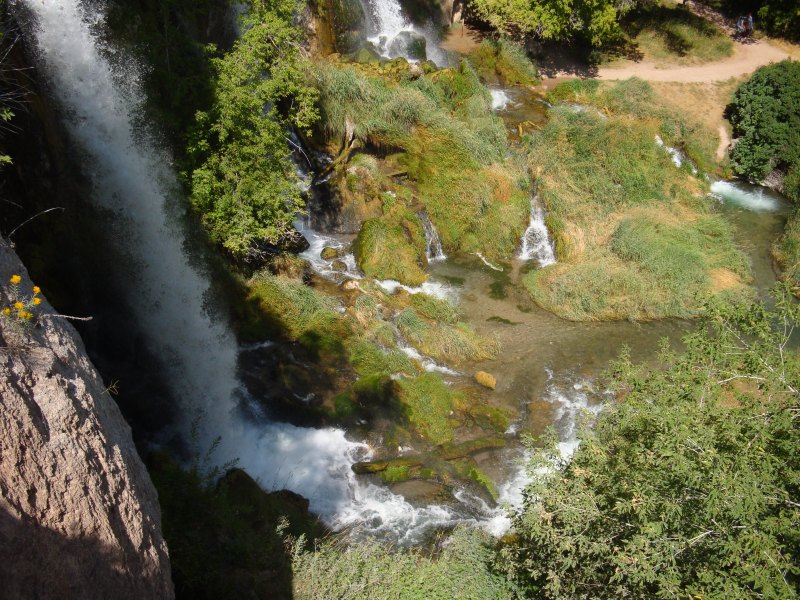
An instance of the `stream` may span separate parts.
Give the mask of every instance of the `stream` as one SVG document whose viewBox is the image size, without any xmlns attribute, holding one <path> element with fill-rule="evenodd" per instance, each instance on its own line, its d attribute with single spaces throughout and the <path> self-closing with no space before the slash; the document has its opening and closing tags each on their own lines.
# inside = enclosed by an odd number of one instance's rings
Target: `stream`
<svg viewBox="0 0 800 600">
<path fill-rule="evenodd" d="M 556 428 L 565 456 L 575 449 L 579 415 L 597 413 L 609 396 L 597 383 L 600 374 L 627 344 L 635 361 L 651 360 L 661 338 L 677 341 L 693 324 L 675 319 L 646 323 L 570 323 L 536 307 L 520 284 L 521 274 L 556 261 L 544 222 L 544 212 L 535 195 L 531 200 L 531 220 L 514 259 L 495 266 L 479 256 L 446 256 L 433 226 L 425 216 L 431 279 L 418 288 L 404 288 L 411 293 L 427 293 L 459 303 L 467 321 L 480 334 L 498 337 L 503 349 L 498 359 L 451 368 L 418 356 L 426 369 L 441 372 L 447 381 L 469 381 L 476 370 L 485 369 L 498 379 L 496 391 L 480 391 L 521 416 L 507 430 L 508 447 L 475 455 L 478 464 L 498 484 L 499 502 L 495 507 L 463 487 L 454 489 L 452 502 L 431 501 L 424 481 L 387 486 L 354 474 L 350 466 L 374 455 L 374 448 L 339 428 L 301 427 L 271 420 L 242 384 L 239 371 L 242 354 L 269 352 L 272 340 L 240 348 L 228 323 L 209 308 L 210 282 L 203 256 L 188 253 L 192 233 L 184 226 L 176 177 L 156 138 L 137 126 L 144 100 L 137 65 L 107 58 L 114 52 L 97 32 L 104 22 L 103 3 L 74 0 L 13 0 L 12 5 L 36 47 L 40 66 L 60 107 L 63 122 L 91 180 L 92 204 L 113 216 L 115 242 L 128 260 L 116 273 L 117 283 L 125 288 L 147 342 L 162 363 L 176 397 L 181 398 L 181 434 L 188 436 L 199 413 L 201 447 L 208 448 L 219 435 L 222 439 L 214 458 L 220 465 L 233 459 L 267 489 L 288 488 L 309 498 L 311 508 L 335 529 L 347 528 L 402 544 L 420 543 L 434 530 L 461 522 L 475 523 L 500 536 L 511 524 L 503 505 L 518 506 L 526 479 L 520 435 Z M 752 261 L 756 286 L 763 292 L 775 279 L 768 248 L 783 228 L 788 208 L 780 198 L 759 189 L 727 184 L 714 190 Z M 361 277 L 352 254 L 344 255 L 345 271 L 318 256 L 325 245 L 345 249 L 353 238 L 314 231 L 306 220 L 296 224 L 311 245 L 303 254 L 320 278 L 336 282 Z M 493 90 L 493 107 L 513 132 L 521 122 L 541 122 L 547 109 L 540 98 L 526 90 Z M 369 36 L 384 49 L 403 31 L 419 32 L 405 20 L 395 0 L 374 0 Z M 424 30 L 430 58 L 438 60 L 436 36 Z M 389 292 L 404 286 L 390 280 L 379 284 Z"/>
</svg>

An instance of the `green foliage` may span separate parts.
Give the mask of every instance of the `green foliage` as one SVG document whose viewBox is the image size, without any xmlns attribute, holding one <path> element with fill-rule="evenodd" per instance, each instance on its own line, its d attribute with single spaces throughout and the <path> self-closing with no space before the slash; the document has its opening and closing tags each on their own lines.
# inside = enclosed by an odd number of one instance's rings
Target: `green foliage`
<svg viewBox="0 0 800 600">
<path fill-rule="evenodd" d="M 296 545 L 293 552 L 294 596 L 295 600 L 329 600 L 337 597 L 358 600 L 499 600 L 514 598 L 508 585 L 491 570 L 493 540 L 486 534 L 475 530 L 460 528 L 454 531 L 440 553 L 433 556 L 418 550 L 398 551 L 372 541 L 351 547 L 332 541 L 324 543 L 313 552 L 304 551 L 302 545 Z"/>
<path fill-rule="evenodd" d="M 485 20 L 497 30 L 506 35 L 534 35 L 542 39 L 558 41 L 576 39 L 598 46 L 618 40 L 621 34 L 618 18 L 634 6 L 636 2 L 620 2 L 613 0 L 542 0 L 534 2 L 523 0 L 473 0 L 471 5 L 479 17 Z"/>
<path fill-rule="evenodd" d="M 270 333 L 284 335 L 299 342 L 310 349 L 318 351 L 340 351 L 343 339 L 349 332 L 349 326 L 337 310 L 338 304 L 335 299 L 308 286 L 299 281 L 282 276 L 276 276 L 266 272 L 259 272 L 247 283 L 250 290 L 248 300 L 257 302 L 263 317 L 273 320 Z"/>
<path fill-rule="evenodd" d="M 407 419 L 417 432 L 432 443 L 437 445 L 452 442 L 454 424 L 450 422 L 449 418 L 453 408 L 453 403 L 460 400 L 461 394 L 452 390 L 437 373 L 425 373 L 415 378 L 401 378 L 396 381 L 397 399 L 405 409 Z"/>
<path fill-rule="evenodd" d="M 369 340 L 363 338 L 359 338 L 351 343 L 349 351 L 350 362 L 356 372 L 362 376 L 381 374 L 389 375 L 402 373 L 408 375 L 415 375 L 420 371 L 405 353 L 394 348 L 384 349 Z"/>
<path fill-rule="evenodd" d="M 791 40 L 800 40 L 800 7 L 795 0 L 704 0 L 705 3 L 724 12 L 727 16 L 734 18 L 750 12 L 755 16 L 755 28 L 765 31 L 771 35 L 785 38 Z"/>
<path fill-rule="evenodd" d="M 570 461 L 561 461 L 554 442 L 529 465 L 534 482 L 526 491 L 525 508 L 515 521 L 516 537 L 504 553 L 503 564 L 530 597 L 557 598 L 601 597 L 680 598 L 791 598 L 797 595 L 800 543 L 797 503 L 800 463 L 796 449 L 800 439 L 797 417 L 800 364 L 796 350 L 787 348 L 788 337 L 800 318 L 800 309 L 782 289 L 773 312 L 762 305 L 707 305 L 698 330 L 685 338 L 686 353 L 680 357 L 665 349 L 660 356 L 667 368 L 650 372 L 632 365 L 626 353 L 615 366 L 612 379 L 621 399 L 603 410 L 594 428 L 582 431 L 580 447 Z"/>
<path fill-rule="evenodd" d="M 303 58 L 300 51 L 301 32 L 293 22 L 300 5 L 294 0 L 258 0 L 252 3 L 243 24 L 243 33 L 229 53 L 212 61 L 214 76 L 214 100 L 210 110 L 197 113 L 195 129 L 189 144 L 188 154 L 195 167 L 190 177 L 191 203 L 202 219 L 212 240 L 224 248 L 235 258 L 245 260 L 262 255 L 264 246 L 281 244 L 291 229 L 291 223 L 303 205 L 286 138 L 289 125 L 305 130 L 316 120 L 315 89 L 306 85 Z"/>
<path fill-rule="evenodd" d="M 731 150 L 734 172 L 759 181 L 773 169 L 792 171 L 795 179 L 800 171 L 800 62 L 788 60 L 758 69 L 750 79 L 736 90 L 732 103 L 727 108 L 727 115 L 732 125 L 736 143 Z M 800 200 L 798 186 L 790 185 L 789 191 L 794 200 Z"/>
<path fill-rule="evenodd" d="M 781 268 L 781 278 L 789 283 L 793 288 L 796 295 L 800 295 L 800 215 L 797 210 L 789 217 L 783 233 L 779 239 L 774 243 L 772 250 L 773 255 Z"/>
<path fill-rule="evenodd" d="M 522 46 L 506 38 L 498 39 L 486 39 L 470 54 L 469 59 L 478 74 L 485 80 L 492 82 L 498 82 L 504 85 L 535 85 L 539 80 L 538 72 L 535 65 L 528 57 Z"/>
</svg>

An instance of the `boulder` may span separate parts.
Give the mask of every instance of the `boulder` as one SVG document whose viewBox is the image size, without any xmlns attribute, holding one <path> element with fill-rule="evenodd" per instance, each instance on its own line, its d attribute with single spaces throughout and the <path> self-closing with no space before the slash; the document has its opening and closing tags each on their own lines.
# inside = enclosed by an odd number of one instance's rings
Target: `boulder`
<svg viewBox="0 0 800 600">
<path fill-rule="evenodd" d="M 347 270 L 347 266 L 345 262 L 343 260 L 337 259 L 332 262 L 331 267 L 334 271 L 341 272 L 346 272 Z"/>
<path fill-rule="evenodd" d="M 389 41 L 387 50 L 390 57 L 394 58 L 401 57 L 411 60 L 425 61 L 427 57 L 425 37 L 418 33 L 413 31 L 402 31 Z"/>
<path fill-rule="evenodd" d="M 482 386 L 492 390 L 495 390 L 497 382 L 495 377 L 488 373 L 484 371 L 477 371 L 474 376 L 476 382 Z"/>
<path fill-rule="evenodd" d="M 319 256 L 324 260 L 332 260 L 339 257 L 340 254 L 338 249 L 333 247 L 327 246 L 329 247 L 324 247 Z"/>
<path fill-rule="evenodd" d="M 361 2 L 357 0 L 331 0 L 331 6 L 333 13 L 333 31 L 337 50 L 341 53 L 345 54 L 357 51 L 365 39 L 366 23 L 366 17 Z"/>
</svg>

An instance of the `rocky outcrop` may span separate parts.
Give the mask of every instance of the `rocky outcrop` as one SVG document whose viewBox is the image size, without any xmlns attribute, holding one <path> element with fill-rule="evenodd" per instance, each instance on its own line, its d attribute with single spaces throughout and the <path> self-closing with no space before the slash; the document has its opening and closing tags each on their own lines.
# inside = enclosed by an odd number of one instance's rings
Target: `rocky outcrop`
<svg viewBox="0 0 800 600">
<path fill-rule="evenodd" d="M 131 431 L 86 354 L 81 339 L 68 321 L 56 315 L 45 299 L 30 309 L 34 318 L 22 325 L 13 314 L 0 316 L 0 536 L 0 594 L 4 598 L 63 598 L 168 599 L 174 597 L 167 548 L 161 533 L 160 511 L 156 492 L 132 442 Z M 16 289 L 28 296 L 33 285 L 16 255 L 0 237 L 0 305 L 8 307 L 12 274 L 22 275 Z"/>
</svg>

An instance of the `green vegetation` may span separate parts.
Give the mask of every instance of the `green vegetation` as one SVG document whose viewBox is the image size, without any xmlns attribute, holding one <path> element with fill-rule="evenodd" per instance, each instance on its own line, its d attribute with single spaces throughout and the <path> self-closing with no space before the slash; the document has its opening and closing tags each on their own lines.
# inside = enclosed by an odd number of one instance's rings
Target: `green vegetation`
<svg viewBox="0 0 800 600">
<path fill-rule="evenodd" d="M 374 542 L 349 547 L 343 542 L 330 541 L 322 545 L 314 552 L 303 551 L 304 540 L 294 547 L 292 565 L 294 576 L 293 597 L 297 600 L 328 600 L 334 598 L 346 598 L 356 600 L 393 599 L 410 600 L 450 600 L 455 598 L 465 600 L 496 600 L 513 598 L 509 585 L 490 569 L 493 541 L 487 534 L 460 527 L 450 537 L 447 543 L 435 557 L 418 550 L 398 551 Z"/>
<path fill-rule="evenodd" d="M 398 374 L 415 375 L 420 371 L 405 353 L 395 348 L 385 349 L 374 343 L 364 338 L 359 338 L 350 343 L 349 356 L 350 362 L 356 372 L 362 376 L 381 374 L 387 375 Z"/>
<path fill-rule="evenodd" d="M 602 412 L 594 428 L 583 430 L 579 449 L 567 464 L 560 460 L 555 446 L 548 447 L 529 467 L 535 481 L 526 491 L 527 504 L 515 521 L 516 537 L 503 553 L 502 563 L 528 597 L 555 598 L 604 597 L 669 598 L 796 598 L 799 572 L 796 558 L 800 549 L 797 498 L 800 464 L 796 450 L 800 435 L 797 425 L 797 399 L 800 386 L 800 364 L 796 350 L 786 351 L 787 340 L 800 315 L 797 305 L 784 293 L 778 296 L 776 313 L 762 306 L 708 304 L 698 330 L 685 338 L 686 354 L 679 357 L 665 348 L 660 356 L 667 369 L 653 372 L 632 365 L 625 354 L 616 366 L 613 378 L 621 400 Z"/>
<path fill-rule="evenodd" d="M 252 3 L 243 24 L 243 32 L 230 52 L 212 61 L 214 79 L 213 102 L 209 110 L 197 113 L 195 127 L 189 143 L 188 154 L 193 167 L 190 178 L 190 200 L 213 240 L 238 260 L 260 259 L 268 247 L 282 245 L 292 233 L 291 224 L 303 205 L 286 138 L 289 125 L 306 130 L 316 119 L 315 90 L 307 85 L 300 45 L 301 31 L 293 21 L 301 6 L 294 0 L 257 0 Z"/>
<path fill-rule="evenodd" d="M 408 341 L 412 345 L 424 354 L 450 362 L 459 363 L 472 360 L 481 360 L 492 358 L 499 350 L 497 343 L 480 337 L 465 324 L 458 322 L 452 325 L 446 323 L 432 322 L 422 317 L 411 308 L 407 308 L 398 315 L 396 320 L 398 328 Z"/>
<path fill-rule="evenodd" d="M 260 312 L 262 336 L 282 334 L 314 351 L 339 352 L 342 347 L 343 339 L 349 332 L 349 325 L 337 310 L 338 303 L 335 299 L 308 286 L 299 281 L 282 276 L 276 276 L 266 272 L 259 272 L 248 282 L 249 292 L 248 301 L 256 304 Z"/>
<path fill-rule="evenodd" d="M 348 163 L 351 154 L 361 148 L 380 149 L 395 175 L 405 175 L 409 181 L 405 194 L 400 193 L 387 204 L 398 202 L 410 207 L 422 205 L 439 231 L 445 249 L 481 252 L 492 260 L 511 254 L 524 228 L 529 208 L 525 189 L 527 176 L 523 167 L 507 157 L 508 145 L 502 121 L 490 112 L 490 95 L 467 62 L 456 69 L 446 69 L 419 76 L 412 76 L 407 68 L 387 71 L 380 65 L 354 65 L 320 64 L 317 74 L 320 96 L 322 134 L 329 148 L 339 148 L 337 164 Z"/>
<path fill-rule="evenodd" d="M 427 279 L 427 275 L 423 269 L 426 264 L 424 234 L 420 243 L 413 245 L 407 236 L 407 231 L 400 224 L 391 224 L 382 219 L 370 219 L 363 224 L 355 243 L 355 252 L 359 267 L 366 275 L 380 279 L 393 279 L 410 286 L 419 285 Z M 422 232 L 421 222 L 414 217 L 415 221 L 412 225 Z"/>
<path fill-rule="evenodd" d="M 621 23 L 625 36 L 620 45 L 612 50 L 612 55 L 619 54 L 628 57 L 632 55 L 660 63 L 664 62 L 672 64 L 691 64 L 715 61 L 733 54 L 733 43 L 729 36 L 709 21 L 694 14 L 682 4 L 656 2 L 644 4 L 624 17 Z"/>
<path fill-rule="evenodd" d="M 542 39 L 559 41 L 576 40 L 598 46 L 616 41 L 621 37 L 619 19 L 638 2 L 620 2 L 613 0 L 544 0 L 533 2 L 522 0 L 472 0 L 470 4 L 478 16 L 486 21 L 496 30 L 506 35 L 533 35 Z"/>
<path fill-rule="evenodd" d="M 414 378 L 401 378 L 396 381 L 397 393 L 397 398 L 406 410 L 408 420 L 420 434 L 434 444 L 439 445 L 453 441 L 453 426 L 449 421 L 454 402 L 458 400 L 461 394 L 453 390 L 443 382 L 440 376 L 434 373 L 426 373 Z"/>
<path fill-rule="evenodd" d="M 461 315 L 458 307 L 445 300 L 439 299 L 424 293 L 419 293 L 411 296 L 409 300 L 412 308 L 422 316 L 441 323 L 454 324 L 460 320 Z"/>
<path fill-rule="evenodd" d="M 526 54 L 522 46 L 506 38 L 486 39 L 470 54 L 469 59 L 476 71 L 484 81 L 506 85 L 535 85 L 539 80 L 537 68 Z"/>
<path fill-rule="evenodd" d="M 738 88 L 731 103 L 727 108 L 727 115 L 732 125 L 736 142 L 731 151 L 733 167 L 736 173 L 755 180 L 762 180 L 769 172 L 777 169 L 785 173 L 786 194 L 796 201 L 800 200 L 800 61 L 784 61 L 757 70 L 749 80 Z"/>
<path fill-rule="evenodd" d="M 651 88 L 641 80 L 629 80 L 604 88 L 597 82 L 570 82 L 553 90 L 552 100 L 578 102 L 585 107 L 563 106 L 551 109 L 549 123 L 526 140 L 532 170 L 539 174 L 539 194 L 548 212 L 547 223 L 555 243 L 559 264 L 526 274 L 523 281 L 537 303 L 567 319 L 580 320 L 627 318 L 640 319 L 697 315 L 701 300 L 697 295 L 708 292 L 741 293 L 750 277 L 747 260 L 733 244 L 730 228 L 702 199 L 706 184 L 691 175 L 688 167 L 676 168 L 665 150 L 655 143 L 657 133 L 669 144 L 685 148 L 690 156 L 702 156 L 693 140 L 701 135 L 702 129 L 692 129 L 656 105 Z"/>
</svg>

